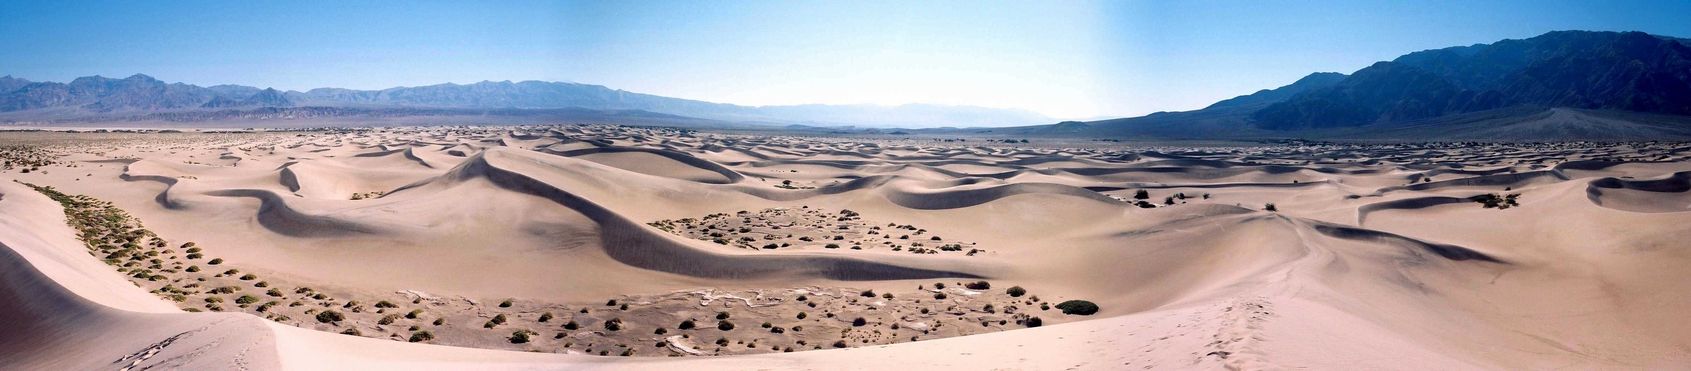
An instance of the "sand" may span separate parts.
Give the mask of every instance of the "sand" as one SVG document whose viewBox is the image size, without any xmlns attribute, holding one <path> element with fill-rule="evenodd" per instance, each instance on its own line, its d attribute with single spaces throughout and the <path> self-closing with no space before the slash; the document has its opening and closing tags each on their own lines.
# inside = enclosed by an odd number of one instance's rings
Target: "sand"
<svg viewBox="0 0 1691 371">
<path fill-rule="evenodd" d="M 1684 236 L 1691 213 L 1686 146 L 1671 143 L 1435 144 L 1338 145 L 1301 143 L 1227 147 L 1126 146 L 1110 143 L 1002 143 L 979 140 L 771 137 L 608 126 L 351 129 L 252 133 L 0 133 L 9 167 L 0 171 L 0 240 L 6 249 L 0 341 L 0 369 L 176 368 L 573 368 L 1038 369 L 1276 368 L 1367 369 L 1677 368 L 1691 361 L 1691 327 L 1679 315 L 1691 307 Z M 72 228 L 76 215 L 123 211 L 126 222 L 95 233 Z M 1054 305 L 1071 299 L 1097 303 L 1096 315 L 1066 314 Z M 49 193 L 97 202 L 67 210 Z M 1496 194 L 1496 208 L 1474 200 Z"/>
</svg>

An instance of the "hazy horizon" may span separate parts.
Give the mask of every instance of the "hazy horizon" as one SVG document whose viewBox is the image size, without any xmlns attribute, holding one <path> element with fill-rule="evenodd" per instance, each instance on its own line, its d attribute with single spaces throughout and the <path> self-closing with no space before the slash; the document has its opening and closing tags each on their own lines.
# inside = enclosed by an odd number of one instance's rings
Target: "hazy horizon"
<svg viewBox="0 0 1691 371">
<path fill-rule="evenodd" d="M 1030 110 L 1057 119 L 1121 117 L 1200 108 L 1221 99 L 1287 84 L 1312 72 L 1349 72 L 1417 50 L 1529 37 L 1556 30 L 1640 31 L 1678 37 L 1691 35 L 1691 27 L 1674 16 L 1691 12 L 1691 4 L 1671 2 L 1523 2 L 1417 5 L 1325 3 L 1184 4 L 1087 2 L 999 3 L 989 8 L 958 2 L 898 3 L 735 2 L 731 3 L 651 2 L 647 3 L 521 2 L 470 5 L 432 2 L 396 6 L 378 3 L 315 6 L 277 3 L 3 3 L 0 15 L 0 74 L 41 81 L 65 81 L 90 74 L 118 78 L 141 73 L 166 81 L 203 85 L 234 84 L 302 91 L 322 87 L 369 89 L 487 81 L 566 81 L 663 96 L 751 106 L 814 104 L 933 104 Z"/>
</svg>

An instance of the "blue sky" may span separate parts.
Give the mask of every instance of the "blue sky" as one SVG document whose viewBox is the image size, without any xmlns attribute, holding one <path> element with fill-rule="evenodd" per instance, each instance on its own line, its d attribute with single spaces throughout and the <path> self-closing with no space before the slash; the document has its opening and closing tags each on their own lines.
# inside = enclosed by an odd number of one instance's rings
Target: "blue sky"
<svg viewBox="0 0 1691 371">
<path fill-rule="evenodd" d="M 1220 99 L 1282 85 L 1314 71 L 1347 72 L 1412 51 L 1525 37 L 1562 29 L 1631 30 L 1691 38 L 1691 1 L 1189 1 L 1035 2 L 795 1 L 373 2 L 249 1 L 93 2 L 0 1 L 0 74 L 54 82 L 95 74 L 118 77 L 142 72 L 164 80 L 206 85 L 228 83 L 298 90 L 327 86 L 367 89 L 486 80 L 573 81 L 660 95 L 750 105 L 821 103 L 935 103 L 1028 109 L 1058 118 L 1121 116 L 1199 108 Z"/>
</svg>

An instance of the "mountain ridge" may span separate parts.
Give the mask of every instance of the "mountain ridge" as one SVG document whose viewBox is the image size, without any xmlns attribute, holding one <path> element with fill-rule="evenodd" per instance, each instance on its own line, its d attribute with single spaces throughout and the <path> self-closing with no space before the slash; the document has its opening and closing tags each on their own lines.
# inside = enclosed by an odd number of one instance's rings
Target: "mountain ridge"
<svg viewBox="0 0 1691 371">
<path fill-rule="evenodd" d="M 160 112 L 257 107 L 321 107 L 375 109 L 422 109 L 515 110 L 581 109 L 607 111 L 643 111 L 721 121 L 755 123 L 887 127 L 1028 125 L 1051 121 L 1048 117 L 1024 110 L 979 107 L 914 104 L 895 106 L 814 104 L 782 106 L 748 106 L 692 100 L 625 91 L 598 85 L 565 82 L 525 81 L 485 81 L 469 84 L 452 83 L 373 90 L 318 88 L 303 91 L 283 91 L 228 84 L 205 87 L 180 83 L 165 83 L 142 73 L 122 79 L 94 76 L 80 77 L 68 83 L 30 81 L 11 77 L 0 79 L 0 113 L 53 109 L 57 118 L 74 118 L 126 112 L 141 116 Z"/>
<path fill-rule="evenodd" d="M 1528 38 L 1418 51 L 1372 64 L 1348 75 L 1308 76 L 1288 85 L 1219 101 L 1202 109 L 1114 119 L 968 131 L 1006 135 L 1160 139 L 1386 139 L 1380 133 L 1390 133 L 1400 140 L 1583 140 L 1589 134 L 1611 141 L 1621 138 L 1691 140 L 1691 40 L 1636 32 L 1555 31 Z M 1616 133 L 1600 133 L 1603 125 L 1617 126 Z"/>
</svg>

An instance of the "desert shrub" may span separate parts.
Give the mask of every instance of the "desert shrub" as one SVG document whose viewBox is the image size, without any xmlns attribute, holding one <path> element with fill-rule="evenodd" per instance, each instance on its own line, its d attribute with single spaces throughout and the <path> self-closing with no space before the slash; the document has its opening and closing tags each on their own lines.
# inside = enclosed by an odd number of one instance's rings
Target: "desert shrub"
<svg viewBox="0 0 1691 371">
<path fill-rule="evenodd" d="M 866 297 L 872 298 L 876 296 L 876 293 L 871 290 L 865 290 L 860 293 L 861 296 Z"/>
<path fill-rule="evenodd" d="M 840 245 L 835 243 L 830 243 L 825 245 L 825 248 L 831 249 L 835 249 L 840 248 Z"/>
<path fill-rule="evenodd" d="M 576 321 L 572 320 L 563 325 L 563 328 L 567 330 L 574 330 L 578 329 L 580 325 Z"/>
<path fill-rule="evenodd" d="M 893 299 L 894 297 L 895 296 L 891 293 L 884 293 L 883 295 L 882 293 L 882 298 L 887 299 Z"/>
<path fill-rule="evenodd" d="M 972 290 L 983 290 L 990 289 L 990 284 L 986 281 L 978 281 L 974 282 L 965 284 L 965 287 Z"/>
<path fill-rule="evenodd" d="M 243 280 L 252 280 L 257 278 L 257 276 L 252 274 L 247 274 L 238 278 L 238 279 Z"/>
<path fill-rule="evenodd" d="M 1144 200 L 1150 198 L 1149 194 L 1147 190 L 1141 189 L 1136 191 L 1133 198 L 1139 200 Z"/>
<path fill-rule="evenodd" d="M 550 312 L 544 312 L 538 319 L 538 321 L 543 323 L 547 322 L 553 318 L 554 318 L 554 315 Z"/>
<path fill-rule="evenodd" d="M 1055 306 L 1065 314 L 1076 315 L 1091 315 L 1096 313 L 1100 309 L 1097 305 L 1091 302 L 1083 300 L 1067 300 Z"/>
<path fill-rule="evenodd" d="M 945 289 L 946 287 L 946 285 L 942 282 L 937 282 L 939 283 L 935 283 L 934 286 L 937 289 Z"/>
<path fill-rule="evenodd" d="M 623 321 L 619 318 L 614 318 L 605 322 L 603 326 L 606 330 L 611 331 L 620 331 L 623 327 Z"/>
<path fill-rule="evenodd" d="M 327 310 L 322 312 L 317 313 L 315 317 L 320 323 L 329 323 L 343 321 L 345 318 L 342 313 L 332 310 Z"/>
<path fill-rule="evenodd" d="M 433 325 L 438 326 L 442 325 L 445 323 L 444 318 L 438 318 L 432 322 Z"/>
<path fill-rule="evenodd" d="M 387 325 L 391 324 L 396 321 L 401 317 L 396 314 L 388 314 L 379 319 L 377 323 L 379 325 Z"/>
<path fill-rule="evenodd" d="M 715 318 L 719 320 L 724 320 L 730 318 L 730 314 L 727 312 L 719 312 L 716 316 Z"/>
<path fill-rule="evenodd" d="M 735 328 L 735 326 L 732 322 L 726 321 L 720 321 L 717 328 L 722 331 L 729 331 Z"/>
<path fill-rule="evenodd" d="M 218 265 L 222 263 L 224 259 L 218 258 L 214 258 L 207 262 L 210 265 Z"/>
<path fill-rule="evenodd" d="M 935 293 L 933 297 L 934 299 L 939 300 L 943 300 L 947 298 L 947 295 L 944 293 Z"/>
<path fill-rule="evenodd" d="M 678 329 L 684 330 L 688 330 L 692 329 L 696 327 L 696 325 L 694 321 L 690 319 L 682 321 L 678 326 Z"/>
<path fill-rule="evenodd" d="M 190 266 L 185 269 L 186 272 L 199 272 L 201 269 L 197 266 Z"/>
<path fill-rule="evenodd" d="M 1006 290 L 1007 294 L 1013 297 L 1020 297 L 1026 294 L 1026 290 L 1019 286 L 1013 286 Z"/>
<path fill-rule="evenodd" d="M 244 295 L 234 300 L 238 304 L 249 304 L 256 303 L 260 300 L 258 298 L 250 295 Z"/>
<path fill-rule="evenodd" d="M 273 288 L 266 292 L 267 295 L 275 297 L 279 297 L 283 296 L 283 294 L 280 290 Z"/>
<path fill-rule="evenodd" d="M 801 312 L 796 315 L 796 318 L 801 320 L 807 318 L 807 313 L 803 312 Z"/>
<path fill-rule="evenodd" d="M 504 299 L 498 306 L 502 308 L 506 308 L 511 307 L 513 303 L 512 299 Z"/>
<path fill-rule="evenodd" d="M 1263 210 L 1273 212 L 1277 212 L 1277 208 L 1275 204 L 1271 203 L 1266 203 Z"/>
<path fill-rule="evenodd" d="M 424 330 L 415 332 L 409 337 L 409 342 L 421 342 L 430 340 L 434 339 L 434 335 L 430 331 Z"/>
<path fill-rule="evenodd" d="M 860 327 L 866 325 L 867 323 L 866 319 L 862 317 L 857 317 L 852 321 L 852 325 L 855 327 Z"/>
<path fill-rule="evenodd" d="M 378 308 L 398 308 L 397 304 L 384 300 L 377 302 L 374 306 Z"/>
<path fill-rule="evenodd" d="M 1033 327 L 1038 327 L 1042 326 L 1043 322 L 1041 318 L 1037 317 L 1031 317 L 1027 319 L 1026 318 L 1025 323 L 1026 327 L 1032 328 Z"/>
<path fill-rule="evenodd" d="M 668 330 L 664 328 L 659 327 L 654 330 L 654 334 L 657 335 L 663 335 L 667 334 Z"/>
<path fill-rule="evenodd" d="M 362 336 L 362 332 L 355 328 L 349 328 L 341 332 L 341 334 L 346 335 L 358 336 Z"/>
<path fill-rule="evenodd" d="M 835 348 L 846 348 L 847 344 L 845 340 L 838 340 L 831 345 Z"/>
<path fill-rule="evenodd" d="M 412 319 L 417 319 L 424 311 L 420 309 L 416 309 L 405 314 L 405 318 Z"/>
<path fill-rule="evenodd" d="M 517 344 L 528 343 L 533 332 L 525 329 L 526 330 L 518 330 L 513 332 L 509 339 L 510 343 Z"/>
</svg>

